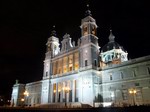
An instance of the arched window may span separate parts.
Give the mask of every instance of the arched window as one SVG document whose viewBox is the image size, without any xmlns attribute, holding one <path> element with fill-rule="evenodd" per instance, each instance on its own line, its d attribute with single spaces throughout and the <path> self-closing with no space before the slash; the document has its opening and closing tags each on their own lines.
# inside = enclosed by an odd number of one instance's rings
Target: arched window
<svg viewBox="0 0 150 112">
<path fill-rule="evenodd" d="M 88 30 L 87 26 L 84 26 L 83 30 L 83 34 L 84 36 L 88 34 Z"/>
</svg>

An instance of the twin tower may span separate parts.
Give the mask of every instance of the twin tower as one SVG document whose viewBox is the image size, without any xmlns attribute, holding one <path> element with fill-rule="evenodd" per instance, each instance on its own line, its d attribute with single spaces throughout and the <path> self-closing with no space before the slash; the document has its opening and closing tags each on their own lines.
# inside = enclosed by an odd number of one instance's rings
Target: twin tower
<svg viewBox="0 0 150 112">
<path fill-rule="evenodd" d="M 83 20 L 82 18 L 80 29 L 81 27 L 81 38 L 77 39 L 76 37 L 77 43 L 77 45 L 75 45 L 75 41 L 72 42 L 72 41 L 69 34 L 65 34 L 63 37 L 63 39 L 61 42 L 61 48 L 59 47 L 60 43 L 59 42 L 59 38 L 56 37 L 56 31 L 54 30 L 52 31 L 51 36 L 48 40 L 46 44 L 47 46 L 47 50 L 45 60 L 45 66 L 49 65 L 49 67 L 45 67 L 46 70 L 44 70 L 45 72 L 43 76 L 43 79 L 48 78 L 51 76 L 52 76 L 53 72 L 52 65 L 50 64 L 53 59 L 58 57 L 67 53 L 69 54 L 70 52 L 78 49 L 79 57 L 80 55 L 79 67 L 89 66 L 89 65 L 98 67 L 99 65 L 99 56 L 100 48 L 98 44 L 98 37 L 96 36 L 97 28 L 96 22 L 94 18 L 91 16 L 91 12 L 89 10 L 86 12 L 86 16 Z M 46 69 L 47 68 L 49 69 Z"/>
</svg>

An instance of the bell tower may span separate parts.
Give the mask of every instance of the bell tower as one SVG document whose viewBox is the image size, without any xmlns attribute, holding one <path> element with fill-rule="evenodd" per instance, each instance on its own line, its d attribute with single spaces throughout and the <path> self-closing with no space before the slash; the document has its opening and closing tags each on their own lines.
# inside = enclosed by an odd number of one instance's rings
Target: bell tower
<svg viewBox="0 0 150 112">
<path fill-rule="evenodd" d="M 51 33 L 51 37 L 49 38 L 48 39 L 47 44 L 46 42 L 47 48 L 47 52 L 49 52 L 51 56 L 52 57 L 53 57 L 59 53 L 60 51 L 59 44 L 59 40 L 56 36 L 56 32 L 54 29 Z"/>
<path fill-rule="evenodd" d="M 51 99 L 50 100 L 51 92 L 50 94 L 51 89 L 50 86 L 51 88 L 51 83 L 50 79 L 52 74 L 52 58 L 56 56 L 60 51 L 59 44 L 59 40 L 56 36 L 56 32 L 57 31 L 53 30 L 50 37 L 48 39 L 47 44 L 46 42 L 47 50 L 45 55 L 44 66 L 43 76 L 42 85 L 41 100 L 41 104 L 45 104 L 50 103 Z"/>
<path fill-rule="evenodd" d="M 98 45 L 98 37 L 96 36 L 97 28 L 96 22 L 94 18 L 93 18 L 90 10 L 88 9 L 85 14 L 86 17 L 81 20 L 81 27 L 80 25 L 81 31 L 81 37 L 82 35 L 81 40 L 81 44 L 85 44 L 91 42 L 94 44 Z M 90 6 L 88 5 L 87 5 L 88 7 Z"/>
<path fill-rule="evenodd" d="M 81 62 L 80 66 L 83 67 L 88 66 L 92 66 L 97 67 L 98 65 L 98 57 L 100 46 L 99 48 L 98 42 L 98 38 L 96 33 L 97 31 L 97 27 L 98 27 L 96 23 L 96 21 L 92 16 L 91 11 L 89 9 L 89 5 L 87 5 L 88 9 L 85 14 L 86 17 L 81 20 L 81 27 L 80 25 L 81 31 L 81 36 L 80 41 L 81 41 L 80 45 L 81 51 L 80 49 Z"/>
<path fill-rule="evenodd" d="M 44 68 L 43 79 L 48 78 L 50 78 L 50 76 L 52 73 L 52 68 L 51 59 L 55 56 L 60 52 L 59 44 L 59 40 L 56 36 L 56 32 L 54 29 L 51 33 L 51 35 L 48 39 L 47 44 L 46 42 L 47 50 L 45 56 L 46 54 L 44 62 Z"/>
</svg>

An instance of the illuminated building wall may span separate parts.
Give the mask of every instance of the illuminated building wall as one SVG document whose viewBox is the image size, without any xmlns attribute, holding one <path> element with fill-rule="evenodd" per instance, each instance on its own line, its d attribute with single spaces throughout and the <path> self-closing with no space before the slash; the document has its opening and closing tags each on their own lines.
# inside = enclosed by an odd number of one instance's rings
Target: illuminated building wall
<svg viewBox="0 0 150 112">
<path fill-rule="evenodd" d="M 48 39 L 47 44 L 46 42 L 47 50 L 45 56 L 43 72 L 43 76 L 40 81 L 28 83 L 24 86 L 20 86 L 20 84 L 14 84 L 13 88 L 11 101 L 13 106 L 18 106 L 23 103 L 28 106 L 37 106 L 55 104 L 63 106 L 65 102 L 69 102 L 72 107 L 75 103 L 82 104 L 87 104 L 91 106 L 97 106 L 101 103 L 104 106 L 109 104 L 113 104 L 117 106 L 128 105 L 135 105 L 150 104 L 150 100 L 148 95 L 150 94 L 150 56 L 138 58 L 129 61 L 127 57 L 128 53 L 115 41 L 115 37 L 110 29 L 109 42 L 101 48 L 101 53 L 100 51 L 100 47 L 98 43 L 98 38 L 96 34 L 97 27 L 95 19 L 91 15 L 89 10 L 86 17 L 81 20 L 81 36 L 78 40 L 76 45 L 69 34 L 65 34 L 61 43 L 61 49 L 59 46 L 59 39 L 56 35 L 56 31 L 52 31 L 52 35 Z M 29 96 L 23 96 L 23 91 L 28 91 Z M 22 98 L 24 98 L 25 102 L 21 102 Z"/>
<path fill-rule="evenodd" d="M 109 66 L 102 68 L 102 74 L 103 100 L 105 102 L 112 102 L 117 105 L 137 105 L 150 104 L 150 97 L 147 95 L 150 94 L 150 70 L 150 56 L 145 56 L 147 57 L 143 57 L 127 61 L 123 63 L 117 65 Z M 130 91 L 131 90 L 135 90 L 136 92 L 135 94 L 131 94 Z"/>
</svg>

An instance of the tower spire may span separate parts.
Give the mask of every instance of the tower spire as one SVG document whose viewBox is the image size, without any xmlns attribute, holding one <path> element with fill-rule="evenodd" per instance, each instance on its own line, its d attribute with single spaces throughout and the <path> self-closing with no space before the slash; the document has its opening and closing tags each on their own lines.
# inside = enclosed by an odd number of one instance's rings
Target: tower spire
<svg viewBox="0 0 150 112">
<path fill-rule="evenodd" d="M 115 40 L 114 41 L 115 37 L 112 32 L 112 29 L 110 27 L 110 33 L 109 38 L 109 42 L 114 42 Z"/>
<path fill-rule="evenodd" d="M 55 25 L 53 25 L 53 30 L 51 32 L 51 36 L 55 36 L 56 37 Z"/>
<path fill-rule="evenodd" d="M 91 12 L 89 8 L 89 4 L 85 5 L 87 6 L 87 9 L 85 13 L 85 16 L 92 16 Z"/>
</svg>

